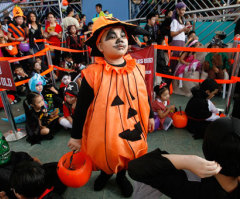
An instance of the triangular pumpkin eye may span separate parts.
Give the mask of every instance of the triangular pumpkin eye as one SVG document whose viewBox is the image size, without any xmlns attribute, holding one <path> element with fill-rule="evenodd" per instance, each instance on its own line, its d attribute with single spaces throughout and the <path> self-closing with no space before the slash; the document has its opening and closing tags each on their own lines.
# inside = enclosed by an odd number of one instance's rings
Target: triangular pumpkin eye
<svg viewBox="0 0 240 199">
<path fill-rule="evenodd" d="M 137 113 L 138 112 L 134 109 L 130 107 L 128 111 L 128 119 L 135 116 Z"/>
<path fill-rule="evenodd" d="M 118 95 L 114 98 L 114 99 L 111 105 L 112 106 L 114 106 L 123 105 L 124 103 Z"/>
</svg>

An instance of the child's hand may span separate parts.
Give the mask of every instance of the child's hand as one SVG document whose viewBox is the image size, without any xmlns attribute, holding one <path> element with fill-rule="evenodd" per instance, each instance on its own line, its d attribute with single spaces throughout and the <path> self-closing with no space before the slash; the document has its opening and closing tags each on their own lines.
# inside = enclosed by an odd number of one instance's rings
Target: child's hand
<svg viewBox="0 0 240 199">
<path fill-rule="evenodd" d="M 217 162 L 213 161 L 207 161 L 207 160 L 197 156 L 194 155 L 189 158 L 188 167 L 187 169 L 189 170 L 201 178 L 203 178 L 210 177 L 219 173 L 222 168 L 221 167 Z"/>
<path fill-rule="evenodd" d="M 172 105 L 169 107 L 170 111 L 175 111 L 175 105 Z"/>
<path fill-rule="evenodd" d="M 77 139 L 71 138 L 70 139 L 68 143 L 68 147 L 73 151 L 77 151 L 76 152 L 80 151 L 81 145 L 82 144 L 82 140 L 81 139 Z"/>
<path fill-rule="evenodd" d="M 213 67 L 213 69 L 215 73 L 219 73 L 219 69 L 217 67 Z"/>
<path fill-rule="evenodd" d="M 152 118 L 150 118 L 148 124 L 148 130 L 149 132 L 153 132 L 155 124 L 154 119 Z"/>
</svg>

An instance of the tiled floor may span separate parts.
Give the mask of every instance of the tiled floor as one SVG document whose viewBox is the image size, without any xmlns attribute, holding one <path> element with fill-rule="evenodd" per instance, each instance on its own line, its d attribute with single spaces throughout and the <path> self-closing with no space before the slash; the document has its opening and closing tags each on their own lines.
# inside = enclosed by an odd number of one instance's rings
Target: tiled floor
<svg viewBox="0 0 240 199">
<path fill-rule="evenodd" d="M 190 134 L 184 129 L 179 129 L 171 128 L 168 132 L 162 131 L 155 132 L 148 135 L 149 151 L 159 147 L 171 153 L 188 154 L 194 154 L 202 156 L 201 148 L 202 140 L 194 140 Z M 39 144 L 31 146 L 30 144 L 26 142 L 25 138 L 16 142 L 11 142 L 10 145 L 12 150 L 17 151 L 23 151 L 27 152 L 32 156 L 38 157 L 42 162 L 58 161 L 60 157 L 64 154 L 70 150 L 67 147 L 67 143 L 70 136 L 68 131 L 62 130 L 55 136 L 54 140 L 47 141 L 43 141 L 40 146 Z M 113 199 L 122 198 L 119 190 L 115 183 L 115 177 L 112 178 L 107 186 L 103 191 L 97 192 L 93 192 L 93 184 L 98 172 L 93 172 L 92 176 L 89 182 L 84 187 L 76 189 L 72 188 L 68 188 L 65 194 L 65 199 Z M 177 106 L 181 105 L 184 109 L 187 102 L 188 98 L 183 96 L 173 95 L 171 98 L 171 103 Z M 23 112 L 22 103 L 12 106 L 13 113 L 15 116 L 19 115 Z M 216 104 L 217 108 L 224 108 L 225 103 L 226 102 L 219 97 L 215 97 L 212 101 Z M 0 121 L 0 131 L 5 132 L 11 128 L 6 122 Z M 4 117 L 4 111 L 0 111 L 0 117 Z M 160 198 L 166 199 L 167 197 L 164 196 Z M 22 127 L 25 125 L 21 125 L 18 127 Z"/>
</svg>

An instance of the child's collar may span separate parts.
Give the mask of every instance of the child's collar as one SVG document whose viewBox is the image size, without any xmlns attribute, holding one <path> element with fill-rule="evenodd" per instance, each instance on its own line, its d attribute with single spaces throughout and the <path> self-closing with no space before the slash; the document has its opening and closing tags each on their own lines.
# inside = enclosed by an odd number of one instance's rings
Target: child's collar
<svg viewBox="0 0 240 199">
<path fill-rule="evenodd" d="M 126 61 L 126 65 L 123 67 L 119 67 L 113 66 L 110 64 L 106 62 L 106 60 L 102 57 L 95 57 L 95 61 L 97 64 L 101 64 L 104 65 L 106 71 L 111 71 L 109 72 L 113 71 L 117 72 L 119 74 L 123 74 L 124 72 L 131 73 L 136 66 L 136 60 L 132 58 L 128 53 L 124 58 Z"/>
</svg>

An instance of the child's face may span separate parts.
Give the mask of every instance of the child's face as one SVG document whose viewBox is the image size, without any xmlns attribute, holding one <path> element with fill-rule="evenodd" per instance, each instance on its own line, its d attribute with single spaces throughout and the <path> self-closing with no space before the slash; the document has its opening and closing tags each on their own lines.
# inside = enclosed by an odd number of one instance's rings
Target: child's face
<svg viewBox="0 0 240 199">
<path fill-rule="evenodd" d="M 65 61 L 69 62 L 73 61 L 72 58 L 73 57 L 67 57 L 66 56 Z"/>
<path fill-rule="evenodd" d="M 128 40 L 125 31 L 120 27 L 115 27 L 117 28 L 112 28 L 104 32 L 99 44 L 97 46 L 100 52 L 102 52 L 105 58 L 112 59 L 117 59 L 125 55 L 127 51 L 128 47 Z"/>
<path fill-rule="evenodd" d="M 166 16 L 171 17 L 172 17 L 173 13 L 173 11 L 169 11 L 168 15 Z"/>
<path fill-rule="evenodd" d="M 76 34 L 77 31 L 75 26 L 72 26 L 70 29 L 70 33 L 72 34 Z"/>
<path fill-rule="evenodd" d="M 18 25 L 22 25 L 24 21 L 23 17 L 19 16 L 20 17 L 16 17 L 15 20 Z"/>
<path fill-rule="evenodd" d="M 22 68 L 16 68 L 14 71 L 15 74 L 21 76 L 24 72 Z"/>
<path fill-rule="evenodd" d="M 35 97 L 34 104 L 32 104 L 32 105 L 36 111 L 42 110 L 41 109 L 41 107 L 44 106 L 44 102 L 42 96 L 38 95 L 40 96 Z"/>
<path fill-rule="evenodd" d="M 88 26 L 88 31 L 92 31 L 93 25 L 94 24 L 92 24 Z"/>
<path fill-rule="evenodd" d="M 42 84 L 37 84 L 36 87 L 37 92 L 41 93 L 43 91 L 43 87 Z"/>
<path fill-rule="evenodd" d="M 67 94 L 66 94 L 65 98 L 67 103 L 70 104 L 74 104 L 75 103 L 77 99 L 76 96 L 71 96 Z"/>
<path fill-rule="evenodd" d="M 170 97 L 169 90 L 168 89 L 166 90 L 161 94 L 160 98 L 162 102 L 164 101 L 168 101 Z"/>
<path fill-rule="evenodd" d="M 148 24 L 151 26 L 154 26 L 156 22 L 156 17 L 152 17 L 152 18 L 148 20 Z"/>
<path fill-rule="evenodd" d="M 62 82 L 66 85 L 68 85 L 71 81 L 71 76 L 66 75 L 62 78 Z"/>
<path fill-rule="evenodd" d="M 34 65 L 34 69 L 37 71 L 40 71 L 41 70 L 41 66 L 37 61 Z"/>
<path fill-rule="evenodd" d="M 218 93 L 218 89 L 215 89 L 215 90 L 211 92 L 208 90 L 205 92 L 208 94 L 208 98 L 206 98 L 210 100 L 211 99 Z"/>
<path fill-rule="evenodd" d="M 42 60 L 40 58 L 36 58 L 36 62 L 40 64 L 41 66 Z"/>
</svg>

